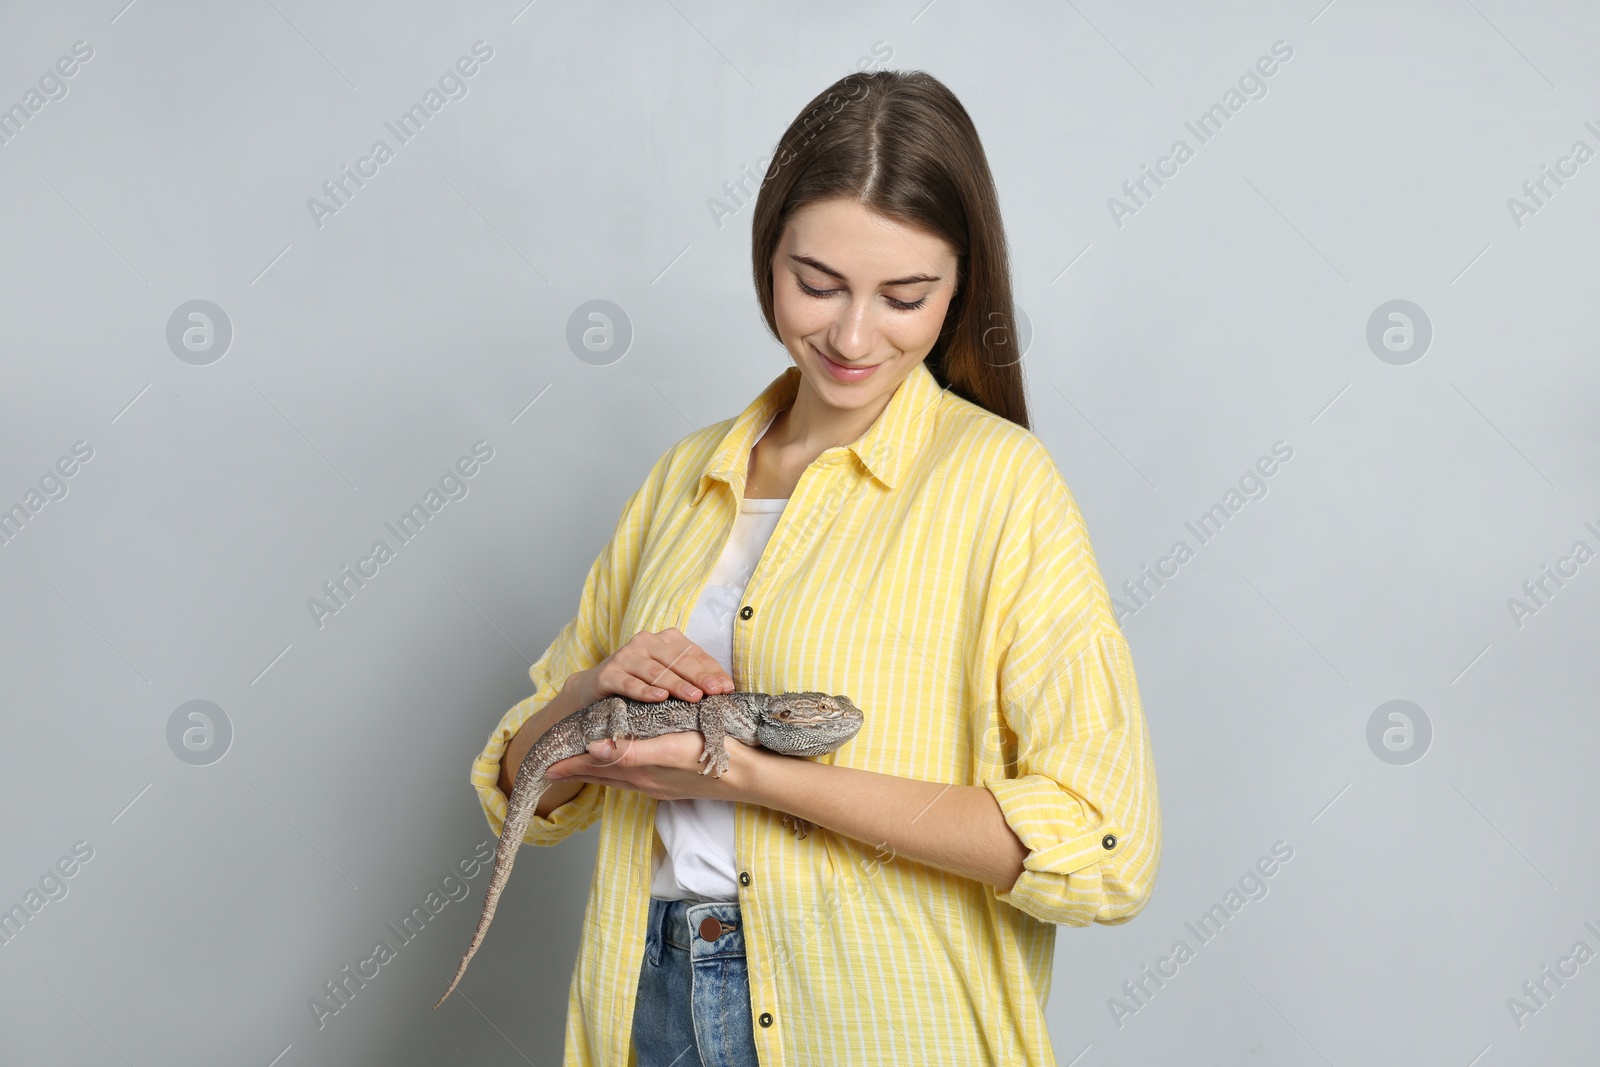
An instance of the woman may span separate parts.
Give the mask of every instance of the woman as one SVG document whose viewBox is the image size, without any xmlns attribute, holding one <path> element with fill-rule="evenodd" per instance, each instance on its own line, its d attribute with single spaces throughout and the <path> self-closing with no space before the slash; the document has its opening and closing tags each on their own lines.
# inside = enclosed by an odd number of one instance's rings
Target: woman
<svg viewBox="0 0 1600 1067">
<path fill-rule="evenodd" d="M 589 571 L 578 612 L 529 672 L 538 690 L 506 714 L 473 766 L 473 781 L 496 834 L 521 756 L 549 724 L 607 694 L 651 701 L 729 691 L 818 691 L 849 696 L 866 714 L 861 732 L 837 752 L 809 760 L 729 741 L 730 767 L 720 778 L 700 774 L 701 737 L 688 732 L 590 750 L 560 762 L 524 842 L 548 846 L 601 818 L 600 846 L 568 1008 L 566 1064 L 756 1064 L 1055 1064 L 1044 1020 L 1057 924 L 1124 923 L 1146 904 L 1160 859 L 1160 817 L 1154 769 L 1130 657 L 1075 502 L 1029 422 L 1012 338 L 1009 272 L 997 196 L 975 128 L 949 89 L 921 71 L 849 75 L 816 99 L 786 131 L 760 190 L 752 221 L 755 287 L 768 325 L 795 362 L 736 417 L 690 434 L 667 451 L 625 507 L 614 536 Z"/>
</svg>

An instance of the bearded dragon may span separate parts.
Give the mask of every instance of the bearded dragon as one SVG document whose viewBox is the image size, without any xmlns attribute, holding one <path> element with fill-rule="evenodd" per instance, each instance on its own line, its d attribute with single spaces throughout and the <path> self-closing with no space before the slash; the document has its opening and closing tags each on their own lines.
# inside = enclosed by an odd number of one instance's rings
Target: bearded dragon
<svg viewBox="0 0 1600 1067">
<path fill-rule="evenodd" d="M 608 737 L 614 742 L 699 730 L 705 741 L 698 762 L 707 764 L 699 773 L 720 777 L 730 764 L 723 738 L 729 737 L 785 755 L 812 756 L 833 752 L 854 737 L 863 724 L 863 713 L 846 697 L 813 692 L 771 694 L 740 691 L 705 695 L 695 703 L 672 697 L 651 703 L 611 695 L 574 712 L 547 728 L 529 749 L 517 771 L 476 931 L 449 987 L 434 1005 L 436 1009 L 455 989 L 484 938 L 511 872 L 514 857 L 540 800 L 551 784 L 545 772 L 559 760 L 586 753 L 588 744 Z M 803 839 L 811 824 L 785 813 L 784 825 Z"/>
</svg>

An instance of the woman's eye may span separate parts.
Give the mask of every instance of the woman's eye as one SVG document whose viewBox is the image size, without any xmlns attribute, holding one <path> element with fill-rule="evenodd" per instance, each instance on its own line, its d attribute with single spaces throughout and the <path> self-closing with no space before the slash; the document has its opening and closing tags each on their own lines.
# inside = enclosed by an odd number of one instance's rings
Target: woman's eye
<svg viewBox="0 0 1600 1067">
<path fill-rule="evenodd" d="M 912 311 L 922 308 L 926 304 L 927 298 L 926 296 L 914 302 L 905 302 L 886 297 L 886 301 L 897 310 Z M 837 290 L 816 289 L 809 286 L 797 277 L 796 281 L 801 291 L 810 296 L 818 298 L 825 298 Z"/>
</svg>

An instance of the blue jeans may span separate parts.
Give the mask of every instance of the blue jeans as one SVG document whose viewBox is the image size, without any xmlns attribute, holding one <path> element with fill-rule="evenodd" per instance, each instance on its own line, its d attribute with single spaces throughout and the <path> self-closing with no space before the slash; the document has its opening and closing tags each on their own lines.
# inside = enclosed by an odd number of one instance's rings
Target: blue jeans
<svg viewBox="0 0 1600 1067">
<path fill-rule="evenodd" d="M 633 1025 L 633 1039 L 639 1067 L 759 1067 L 754 1041 L 742 918 L 738 902 L 700 902 L 651 898 Z M 702 925 L 709 916 L 733 928 L 708 941 L 702 936 Z M 708 923 L 705 932 L 717 933 Z"/>
</svg>

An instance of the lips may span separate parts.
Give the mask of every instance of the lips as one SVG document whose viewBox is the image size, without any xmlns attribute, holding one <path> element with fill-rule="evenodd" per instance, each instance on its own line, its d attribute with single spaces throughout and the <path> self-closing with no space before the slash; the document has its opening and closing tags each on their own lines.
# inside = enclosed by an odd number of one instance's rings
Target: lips
<svg viewBox="0 0 1600 1067">
<path fill-rule="evenodd" d="M 877 368 L 878 364 L 861 367 L 855 367 L 837 362 L 823 354 L 812 345 L 812 349 L 819 357 L 834 378 L 841 381 L 853 382 L 863 380 L 871 375 Z"/>
</svg>

